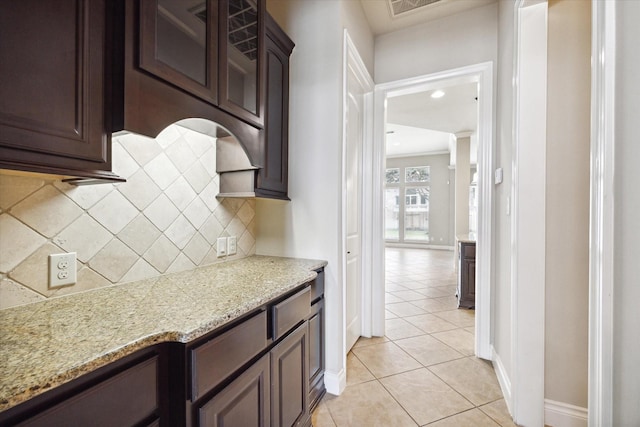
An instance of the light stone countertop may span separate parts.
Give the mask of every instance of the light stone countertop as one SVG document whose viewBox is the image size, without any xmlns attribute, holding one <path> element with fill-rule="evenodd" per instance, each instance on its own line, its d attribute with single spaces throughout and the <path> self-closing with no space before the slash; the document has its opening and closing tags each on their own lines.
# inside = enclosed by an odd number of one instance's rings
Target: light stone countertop
<svg viewBox="0 0 640 427">
<path fill-rule="evenodd" d="M 139 350 L 158 343 L 171 341 L 187 343 L 259 307 L 292 289 L 317 277 L 314 270 L 326 266 L 326 261 L 260 256 L 205 266 L 191 270 L 66 296 L 0 311 L 0 412 Z"/>
</svg>

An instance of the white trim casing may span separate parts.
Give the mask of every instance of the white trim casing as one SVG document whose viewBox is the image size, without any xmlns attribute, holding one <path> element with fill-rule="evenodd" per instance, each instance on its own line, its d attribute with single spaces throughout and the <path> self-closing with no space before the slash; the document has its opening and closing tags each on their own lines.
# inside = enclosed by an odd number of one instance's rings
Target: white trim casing
<svg viewBox="0 0 640 427">
<path fill-rule="evenodd" d="M 404 95 L 437 88 L 445 82 L 449 85 L 477 82 L 479 87 L 478 148 L 478 178 L 479 200 L 476 275 L 476 319 L 475 350 L 478 357 L 486 359 L 492 359 L 491 342 L 491 298 L 493 242 L 492 227 L 493 201 L 494 197 L 493 175 L 495 151 L 494 146 L 494 115 L 493 62 L 478 64 L 397 81 L 376 85 L 375 92 L 374 141 L 374 170 L 373 183 L 373 210 L 375 217 L 373 224 L 375 228 L 373 247 L 373 278 L 377 280 L 373 287 L 374 293 L 374 308 L 383 314 L 384 302 L 384 183 L 383 174 L 385 162 L 385 151 L 384 147 L 387 97 Z M 380 330 L 384 331 L 384 319 Z"/>
<path fill-rule="evenodd" d="M 545 220 L 546 184 L 546 41 L 547 3 L 517 0 L 514 9 L 514 51 L 512 165 L 511 261 L 511 400 L 508 404 L 516 424 L 536 426 L 544 424 L 544 416 L 545 272 L 545 241 L 546 224 Z"/>
<path fill-rule="evenodd" d="M 616 12 L 616 2 L 592 0 L 592 75 L 591 98 L 591 162 L 590 251 L 589 256 L 590 268 L 589 323 L 589 416 L 589 425 L 607 427 L 613 425 L 613 320 L 614 266 L 613 262 L 614 236 L 614 227 L 615 111 L 615 70 L 616 46 L 615 40 Z"/>
<path fill-rule="evenodd" d="M 580 407 L 562 402 L 545 399 L 544 403 L 545 411 L 545 425 L 549 425 L 555 427 L 587 427 L 587 408 Z"/>
</svg>

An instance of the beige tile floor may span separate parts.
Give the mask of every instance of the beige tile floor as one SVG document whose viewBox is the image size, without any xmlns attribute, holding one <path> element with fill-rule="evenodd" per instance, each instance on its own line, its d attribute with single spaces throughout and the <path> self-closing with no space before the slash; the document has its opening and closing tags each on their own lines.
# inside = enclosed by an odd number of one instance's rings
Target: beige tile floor
<svg viewBox="0 0 640 427">
<path fill-rule="evenodd" d="M 361 337 L 347 357 L 347 387 L 339 397 L 326 395 L 313 413 L 313 427 L 376 426 L 386 427 L 407 426 L 463 427 L 468 426 L 515 426 L 508 413 L 492 364 L 474 357 L 474 310 L 456 309 L 455 285 L 456 279 L 453 269 L 453 251 L 386 248 L 386 336 L 367 339 Z"/>
</svg>

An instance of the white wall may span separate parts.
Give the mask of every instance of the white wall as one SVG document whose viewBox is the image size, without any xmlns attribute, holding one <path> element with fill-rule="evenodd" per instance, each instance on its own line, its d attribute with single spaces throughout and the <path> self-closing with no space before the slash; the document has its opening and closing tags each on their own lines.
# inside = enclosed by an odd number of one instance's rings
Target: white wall
<svg viewBox="0 0 640 427">
<path fill-rule="evenodd" d="M 640 426 L 640 406 L 637 401 L 640 394 L 640 377 L 637 370 L 640 365 L 640 344 L 638 328 L 640 324 L 640 311 L 637 306 L 640 299 L 640 280 L 638 276 L 637 248 L 640 241 L 640 221 L 637 216 L 640 211 L 640 145 L 638 141 L 638 120 L 640 116 L 640 50 L 637 45 L 640 38 L 640 1 L 622 1 L 617 3 L 616 89 L 615 160 L 615 192 L 614 297 L 613 412 L 613 426 Z"/>
<path fill-rule="evenodd" d="M 545 398 L 585 408 L 587 407 L 589 258 L 589 201 L 591 45 L 591 5 L 589 1 L 551 0 L 548 4 L 547 158 L 546 187 L 545 357 Z"/>
<path fill-rule="evenodd" d="M 372 58 L 373 36 L 367 37 L 367 29 L 360 27 L 364 21 L 358 16 L 362 9 L 343 5 L 343 0 L 268 0 L 267 9 L 296 44 L 290 62 L 289 193 L 291 203 L 258 199 L 255 209 L 265 216 L 257 221 L 258 237 L 255 253 L 323 259 L 328 261 L 325 278 L 326 316 L 326 378 L 335 379 L 345 374 L 345 358 L 343 352 L 344 333 L 342 265 L 341 229 L 342 91 L 343 25 L 354 26 L 348 28 L 363 58 Z M 337 393 L 336 383 L 328 380 L 328 392 Z"/>
<path fill-rule="evenodd" d="M 375 46 L 375 68 L 374 79 L 377 84 L 398 80 L 495 60 L 497 52 L 497 21 L 498 3 L 492 4 L 419 25 L 376 37 Z"/>
</svg>

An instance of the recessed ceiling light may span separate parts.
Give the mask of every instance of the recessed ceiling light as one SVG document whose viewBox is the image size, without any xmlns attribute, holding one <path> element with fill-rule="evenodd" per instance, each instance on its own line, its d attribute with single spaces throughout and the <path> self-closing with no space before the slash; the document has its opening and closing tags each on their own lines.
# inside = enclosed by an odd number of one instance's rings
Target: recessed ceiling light
<svg viewBox="0 0 640 427">
<path fill-rule="evenodd" d="M 400 142 L 394 142 L 393 145 L 396 146 L 400 146 L 401 145 Z"/>
<path fill-rule="evenodd" d="M 431 95 L 431 97 L 435 99 L 443 97 L 445 94 L 445 92 L 441 90 L 435 90 Z"/>
</svg>

